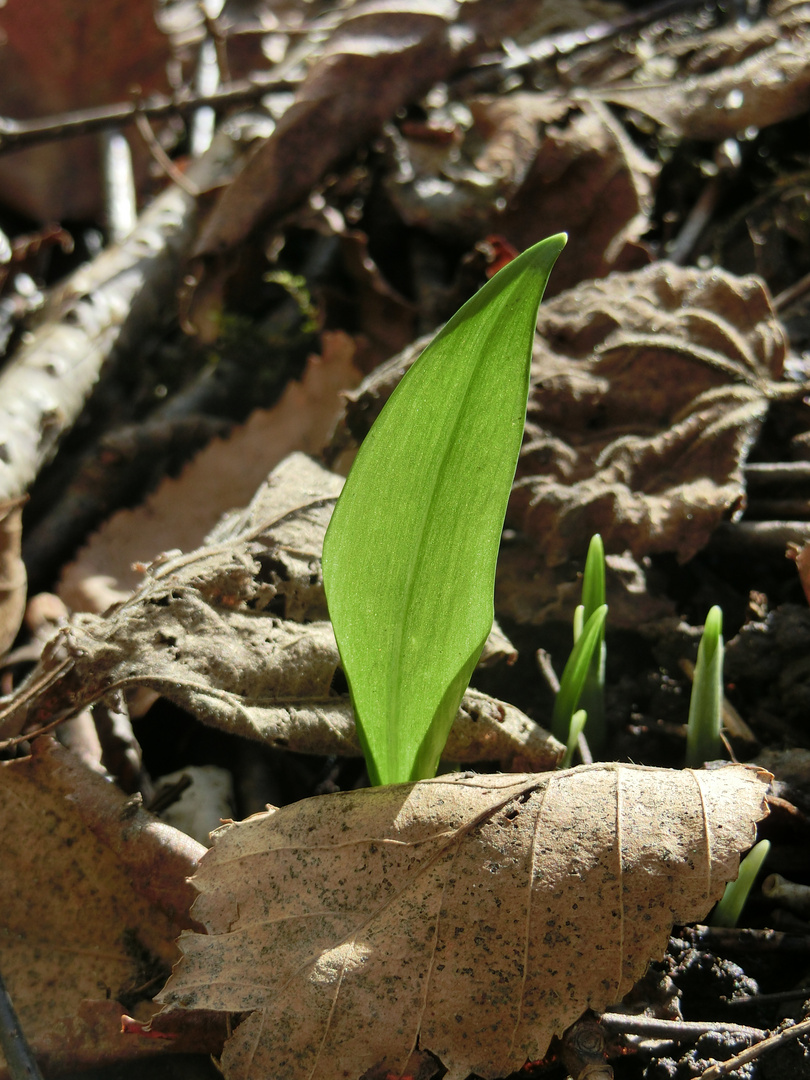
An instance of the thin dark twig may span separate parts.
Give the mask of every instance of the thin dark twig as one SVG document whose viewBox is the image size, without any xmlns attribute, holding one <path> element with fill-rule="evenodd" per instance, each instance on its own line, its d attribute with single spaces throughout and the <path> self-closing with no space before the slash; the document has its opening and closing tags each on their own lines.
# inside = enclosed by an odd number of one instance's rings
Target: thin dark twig
<svg viewBox="0 0 810 1080">
<path fill-rule="evenodd" d="M 6 1060 L 11 1080 L 42 1080 L 42 1075 L 25 1037 L 9 994 L 1 975 L 0 976 L 0 1047 Z"/>
<path fill-rule="evenodd" d="M 183 190 L 192 197 L 196 199 L 200 194 L 200 190 L 194 185 L 168 156 L 156 137 L 148 118 L 142 110 L 135 113 L 136 128 L 152 156 L 166 175 Z"/>
<path fill-rule="evenodd" d="M 759 1005 L 810 998 L 810 985 L 789 990 L 763 994 L 746 995 L 726 999 L 724 1003 L 728 1006 L 748 1005 L 755 1004 Z"/>
<path fill-rule="evenodd" d="M 175 115 L 185 116 L 203 106 L 222 107 L 256 99 L 269 92 L 294 89 L 297 83 L 287 78 L 280 78 L 273 72 L 253 74 L 250 78 L 225 84 L 212 93 L 200 94 L 185 89 L 173 95 L 153 95 L 143 100 L 116 103 L 22 121 L 7 117 L 0 117 L 0 154 L 48 141 L 73 137 L 111 127 L 116 127 L 135 122 L 139 113 L 153 120 Z"/>
</svg>

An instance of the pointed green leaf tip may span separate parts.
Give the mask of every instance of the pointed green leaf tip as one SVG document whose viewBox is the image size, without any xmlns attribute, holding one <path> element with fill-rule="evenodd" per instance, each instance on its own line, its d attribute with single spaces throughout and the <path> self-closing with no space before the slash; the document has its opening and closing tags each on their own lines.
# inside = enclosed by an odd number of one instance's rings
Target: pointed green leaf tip
<svg viewBox="0 0 810 1080">
<path fill-rule="evenodd" d="M 495 567 L 505 513 L 524 429 L 532 348 L 539 304 L 552 268 L 567 239 L 561 233 L 534 246 L 503 268 L 449 321 L 400 382 L 363 443 L 334 512 L 324 543 L 323 572 L 328 603 L 372 784 L 393 783 L 433 776 L 460 701 L 492 625 Z"/>
</svg>

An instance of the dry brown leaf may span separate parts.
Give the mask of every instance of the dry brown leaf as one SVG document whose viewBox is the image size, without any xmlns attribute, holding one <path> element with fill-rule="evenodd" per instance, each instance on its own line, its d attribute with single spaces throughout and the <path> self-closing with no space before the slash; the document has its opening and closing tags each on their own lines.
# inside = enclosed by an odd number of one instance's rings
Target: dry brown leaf
<svg viewBox="0 0 810 1080">
<path fill-rule="evenodd" d="M 412 10 L 358 6 L 334 30 L 273 134 L 260 145 L 240 175 L 223 193 L 197 245 L 196 256 L 209 260 L 235 248 L 257 225 L 292 208 L 309 194 L 329 166 L 343 158 L 377 131 L 384 121 L 446 74 L 451 68 L 453 54 L 448 37 L 448 27 L 457 6 L 450 0 L 439 0 L 428 7 L 415 2 Z"/>
<path fill-rule="evenodd" d="M 589 93 L 616 104 L 635 109 L 686 138 L 718 142 L 750 127 L 761 128 L 804 114 L 810 107 L 810 10 L 802 0 L 790 0 L 786 3 L 771 5 L 772 15 L 744 28 L 735 23 L 700 36 L 656 49 L 653 72 L 637 69 L 632 82 L 590 89 Z M 661 69 L 667 70 L 667 78 L 661 79 Z"/>
<path fill-rule="evenodd" d="M 439 1056 L 452 1080 L 474 1073 L 485 1078 L 503 1076 L 544 1055 L 547 1045 L 587 1008 L 601 1009 L 619 1000 L 665 946 L 672 922 L 702 918 L 737 871 L 740 852 L 754 842 L 754 823 L 766 813 L 763 801 L 768 774 L 741 766 L 696 773 L 607 764 L 539 776 L 458 776 L 312 799 L 220 829 L 193 882 L 201 893 L 192 910 L 209 932 L 180 937 L 184 957 L 158 1000 L 168 1005 L 252 1012 L 227 1043 L 221 1064 L 227 1080 L 357 1077 L 376 1064 L 399 1076 L 416 1045 Z"/>
<path fill-rule="evenodd" d="M 397 150 L 398 172 L 386 179 L 386 190 L 405 223 L 470 246 L 492 231 L 520 250 L 561 229 L 570 232 L 566 255 L 557 267 L 546 294 L 552 295 L 586 278 L 600 277 L 615 269 L 632 269 L 650 260 L 636 242 L 648 226 L 647 218 L 652 202 L 652 183 L 659 169 L 636 148 L 608 108 L 598 100 L 574 102 L 559 93 L 516 92 L 500 98 L 475 98 L 468 103 L 475 122 L 466 134 L 457 128 L 442 143 L 421 130 L 404 129 Z M 446 131 L 451 113 L 439 108 L 433 123 Z"/>
<path fill-rule="evenodd" d="M 550 565 L 584 553 L 589 537 L 599 531 L 609 551 L 630 550 L 636 557 L 652 552 L 675 552 L 683 562 L 696 554 L 725 516 L 742 510 L 745 494 L 742 467 L 773 398 L 787 388 L 778 385 L 786 352 L 786 338 L 759 278 L 734 276 L 718 269 L 703 271 L 660 262 L 641 271 L 586 283 L 550 301 L 540 311 L 525 436 L 509 513 L 531 537 Z"/>
<path fill-rule="evenodd" d="M 259 490 L 249 508 L 224 519 L 199 550 L 154 563 L 141 587 L 124 603 L 103 616 L 75 616 L 46 649 L 38 667 L 9 702 L 2 733 L 15 736 L 26 722 L 36 726 L 64 713 L 75 713 L 118 687 L 145 687 L 168 698 L 205 722 L 278 747 L 310 753 L 361 755 L 349 697 L 330 688 L 340 660 L 325 603 L 320 562 L 324 534 L 343 481 L 300 453 L 287 458 Z M 538 770 L 555 767 L 562 747 L 517 709 L 470 690 L 464 699 L 445 751 L 450 761 L 496 760 Z M 485 650 L 487 659 L 509 654 L 509 647 L 495 634 Z M 32 697 L 28 687 L 45 686 Z"/>
<path fill-rule="evenodd" d="M 550 567 L 583 556 L 590 536 L 600 531 L 609 551 L 636 555 L 672 551 L 683 561 L 697 553 L 723 518 L 743 508 L 745 494 L 742 467 L 772 398 L 795 392 L 779 381 L 788 343 L 760 279 L 675 266 L 663 261 L 642 270 L 586 282 L 546 302 L 540 309 L 524 442 L 509 508 L 509 520 L 528 533 Z M 356 391 L 346 395 L 347 405 L 325 456 L 346 472 L 355 451 L 395 387 L 429 339 L 423 339 L 373 372 Z"/>
<path fill-rule="evenodd" d="M 0 67 L 4 73 L 0 89 L 0 114 L 18 119 L 38 118 L 85 107 L 100 106 L 127 100 L 135 86 L 145 95 L 156 90 L 167 90 L 166 67 L 171 55 L 167 40 L 155 24 L 153 0 L 109 0 L 102 4 L 87 4 L 80 0 L 37 0 L 36 19 L 27 0 L 9 0 L 0 13 Z M 59 140 L 5 155 L 0 160 L 0 190 L 4 202 L 38 220 L 97 218 L 103 201 L 98 137 L 86 136 L 65 141 Z M 132 141 L 139 177 L 144 178 L 150 155 L 137 136 Z"/>
<path fill-rule="evenodd" d="M 0 864 L 0 946 L 3 974 L 23 1028 L 41 1065 L 49 1071 L 62 1071 L 169 1050 L 217 1046 L 221 1026 L 208 1024 L 208 1036 L 198 1027 L 191 1039 L 163 1040 L 121 1036 L 121 1015 L 131 1011 L 145 1020 L 153 1010 L 149 1002 L 154 986 L 176 959 L 174 940 L 179 930 L 193 925 L 187 912 L 193 893 L 186 881 L 206 848 L 150 815 L 52 740 L 38 739 L 30 757 L 0 764 L 0 826 L 4 848 Z M 0 1075 L 6 1074 L 0 1054 Z"/>
<path fill-rule="evenodd" d="M 328 438 L 340 409 L 340 392 L 358 384 L 361 374 L 355 363 L 357 345 L 352 337 L 340 330 L 322 333 L 322 357 L 311 356 L 301 381 L 291 381 L 274 407 L 255 411 L 247 422 L 224 440 L 217 440 L 198 454 L 177 478 L 167 478 L 140 508 L 118 512 L 104 524 L 62 574 L 58 593 L 73 611 L 101 612 L 126 598 L 143 578 L 135 566 L 171 549 L 191 550 L 201 543 L 223 513 L 248 502 L 271 470 L 294 450 L 317 455 Z"/>
<path fill-rule="evenodd" d="M 659 169 L 637 149 L 611 111 L 595 99 L 580 101 L 566 121 L 548 126 L 526 178 L 497 222 L 497 231 L 521 250 L 561 229 L 570 233 L 565 258 L 560 260 L 551 279 L 549 297 L 586 279 L 603 277 L 611 271 L 633 269 L 646 264 L 650 258 L 638 244 L 639 237 L 648 229 L 648 215 L 652 207 L 653 183 Z"/>
<path fill-rule="evenodd" d="M 25 565 L 21 557 L 22 521 L 22 510 L 21 499 L 0 505 L 0 655 L 6 652 L 14 642 L 22 622 L 26 606 L 27 577 Z"/>
</svg>

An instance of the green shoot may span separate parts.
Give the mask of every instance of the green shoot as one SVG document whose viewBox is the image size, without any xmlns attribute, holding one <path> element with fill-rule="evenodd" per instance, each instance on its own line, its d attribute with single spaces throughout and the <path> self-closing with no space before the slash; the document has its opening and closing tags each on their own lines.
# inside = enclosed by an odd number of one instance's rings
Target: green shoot
<svg viewBox="0 0 810 1080">
<path fill-rule="evenodd" d="M 584 687 L 595 651 L 604 631 L 604 625 L 607 612 L 607 605 L 602 605 L 590 615 L 576 641 L 566 664 L 560 683 L 560 688 L 556 696 L 552 717 L 551 731 L 556 737 L 567 745 L 572 721 Z"/>
<path fill-rule="evenodd" d="M 587 719 L 587 713 L 583 708 L 574 712 L 570 723 L 565 753 L 564 754 L 559 767 L 561 769 L 566 769 L 571 766 L 574 754 L 577 748 L 579 736 L 584 729 Z"/>
<path fill-rule="evenodd" d="M 711 926 L 731 928 L 736 926 L 756 878 L 770 850 L 770 841 L 762 840 L 753 847 L 741 862 L 737 880 L 728 883 L 723 896 L 716 906 L 710 920 Z"/>
<path fill-rule="evenodd" d="M 606 651 L 604 624 L 595 647 L 578 704 L 588 713 L 588 744 L 597 757 L 604 745 L 606 736 L 605 723 L 604 689 Z M 595 533 L 590 542 L 582 581 L 582 605 L 576 610 L 581 612 L 579 633 L 575 614 L 574 641 L 580 636 L 583 625 L 587 623 L 592 614 L 606 603 L 604 546 L 600 535 Z"/>
<path fill-rule="evenodd" d="M 720 755 L 722 746 L 721 737 L 723 689 L 723 662 L 722 611 L 717 605 L 708 612 L 698 651 L 697 661 L 694 672 L 687 731 L 686 767 L 698 768 L 708 761 L 717 759 Z"/>
<path fill-rule="evenodd" d="M 538 307 L 551 270 L 567 239 L 561 234 L 535 245 L 502 269 L 448 322 L 399 384 L 361 446 L 330 523 L 324 542 L 323 571 L 328 605 L 355 712 L 358 732 L 373 785 L 433 777 L 463 694 L 492 624 L 495 567 L 506 508 L 524 430 L 531 356 Z"/>
</svg>

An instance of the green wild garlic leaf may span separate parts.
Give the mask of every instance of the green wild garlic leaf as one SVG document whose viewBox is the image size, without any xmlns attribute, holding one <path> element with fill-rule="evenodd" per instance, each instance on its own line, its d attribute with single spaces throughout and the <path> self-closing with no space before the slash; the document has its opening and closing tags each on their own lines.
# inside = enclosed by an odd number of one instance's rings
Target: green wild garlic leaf
<svg viewBox="0 0 810 1080">
<path fill-rule="evenodd" d="M 361 446 L 330 523 L 324 542 L 323 574 L 329 608 L 372 784 L 394 783 L 433 776 L 460 701 L 492 625 L 495 567 L 506 508 L 524 430 L 532 347 L 539 304 L 551 270 L 567 239 L 562 233 L 533 246 L 497 273 L 443 328 L 403 378 Z"/>
</svg>

